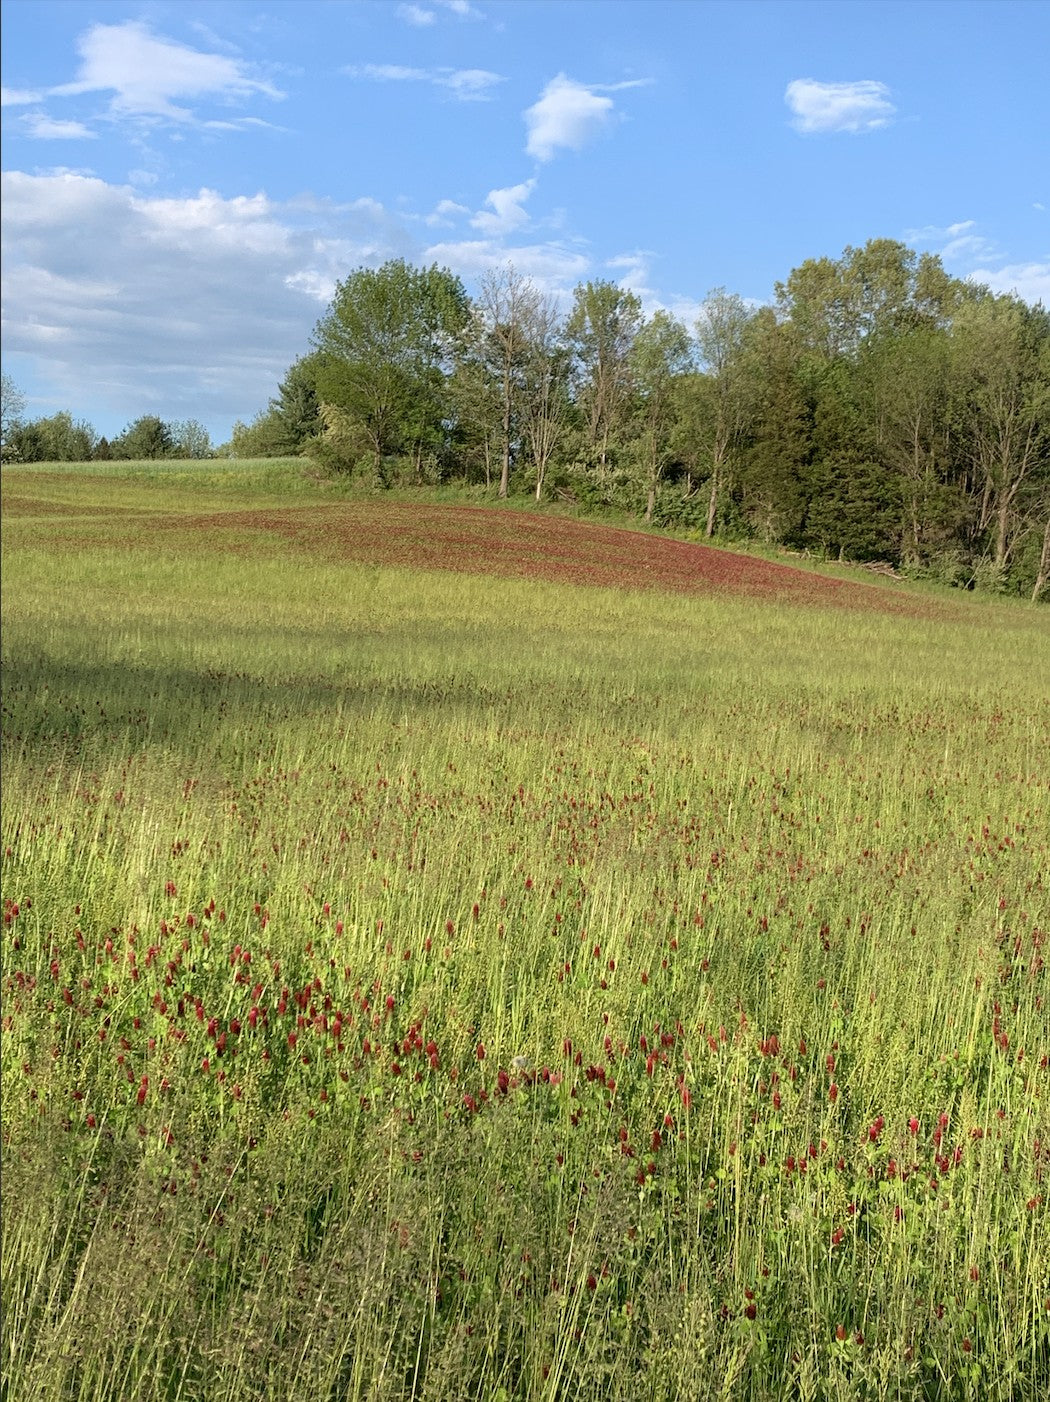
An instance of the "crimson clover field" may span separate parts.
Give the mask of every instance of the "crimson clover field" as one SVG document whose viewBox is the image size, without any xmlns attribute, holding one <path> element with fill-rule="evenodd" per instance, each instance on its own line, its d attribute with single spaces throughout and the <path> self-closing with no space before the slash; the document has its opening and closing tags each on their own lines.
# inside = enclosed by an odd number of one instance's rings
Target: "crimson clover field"
<svg viewBox="0 0 1050 1402">
<path fill-rule="evenodd" d="M 289 467 L 152 469 L 5 470 L 3 692 L 3 1396 L 7 1399 L 310 1399 L 1034 1399 L 1050 1388 L 1050 1028 L 1046 964 L 1050 909 L 1050 615 L 1046 610 L 784 565 L 553 515 L 327 491 Z"/>
</svg>

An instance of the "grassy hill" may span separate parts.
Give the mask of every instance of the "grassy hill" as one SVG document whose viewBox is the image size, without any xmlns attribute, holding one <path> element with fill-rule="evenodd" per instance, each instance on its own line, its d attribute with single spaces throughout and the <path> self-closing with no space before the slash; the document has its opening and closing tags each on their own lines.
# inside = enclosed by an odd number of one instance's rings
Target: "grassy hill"
<svg viewBox="0 0 1050 1402">
<path fill-rule="evenodd" d="M 359 496 L 277 466 L 122 466 L 111 471 L 4 470 L 3 1175 L 5 1397 L 18 1398 L 1041 1398 L 1050 1375 L 1046 938 L 1050 860 L 1050 626 L 1044 611 L 777 563 L 638 532 L 480 502 Z"/>
</svg>

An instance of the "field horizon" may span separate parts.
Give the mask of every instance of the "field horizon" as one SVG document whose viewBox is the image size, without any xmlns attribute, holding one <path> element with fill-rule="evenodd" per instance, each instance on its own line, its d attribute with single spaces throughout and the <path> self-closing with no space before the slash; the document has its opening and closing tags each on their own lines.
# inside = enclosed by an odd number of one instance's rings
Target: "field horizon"
<svg viewBox="0 0 1050 1402">
<path fill-rule="evenodd" d="M 1050 1128 L 1045 946 L 1050 899 L 1050 615 L 1037 607 L 814 562 L 773 559 L 518 505 L 365 493 L 302 478 L 300 464 L 3 469 L 3 1393 L 10 1402 L 227 1399 L 896 1399 L 1036 1401 L 1050 1384 Z"/>
</svg>

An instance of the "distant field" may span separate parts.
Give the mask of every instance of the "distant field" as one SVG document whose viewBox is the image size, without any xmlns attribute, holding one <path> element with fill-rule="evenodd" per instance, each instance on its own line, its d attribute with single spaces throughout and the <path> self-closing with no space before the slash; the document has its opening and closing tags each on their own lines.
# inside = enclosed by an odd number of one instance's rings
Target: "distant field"
<svg viewBox="0 0 1050 1402">
<path fill-rule="evenodd" d="M 538 511 L 381 498 L 268 505 L 256 489 L 249 505 L 237 511 L 229 501 L 209 502 L 209 509 L 199 510 L 170 465 L 156 479 L 137 465 L 107 483 L 101 504 L 97 477 L 76 478 L 70 472 L 8 471 L 5 489 L 5 515 L 38 521 L 64 517 L 107 517 L 104 536 L 109 544 L 144 546 L 148 536 L 159 545 L 167 535 L 177 534 L 179 550 L 242 548 L 246 532 L 259 550 L 291 544 L 297 551 L 337 561 L 517 577 L 628 590 L 647 589 L 685 593 L 725 592 L 749 597 L 910 613 L 930 608 L 895 586 L 856 578 L 851 582 L 709 546 Z M 259 465 L 242 465 L 225 480 L 211 465 L 197 470 L 199 485 L 216 482 L 234 492 Z M 78 532 L 62 536 L 68 544 L 92 543 L 97 537 Z M 266 485 L 289 480 L 277 467 Z M 165 490 L 175 481 L 176 497 Z"/>
<path fill-rule="evenodd" d="M 1050 622 L 1046 611 L 775 564 L 668 538 L 478 502 L 372 497 L 302 478 L 297 465 L 3 471 L 3 1394 L 6 1399 L 317 1399 L 1043 1398 L 1050 1383 L 1050 1025 L 1045 958 L 1050 900 Z"/>
</svg>

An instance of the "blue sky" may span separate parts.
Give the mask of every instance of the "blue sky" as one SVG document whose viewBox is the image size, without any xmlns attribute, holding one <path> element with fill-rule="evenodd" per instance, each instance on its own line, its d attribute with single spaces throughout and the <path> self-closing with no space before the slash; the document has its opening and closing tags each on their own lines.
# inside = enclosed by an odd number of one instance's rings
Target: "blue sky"
<svg viewBox="0 0 1050 1402">
<path fill-rule="evenodd" d="M 31 417 L 67 408 L 111 436 L 141 413 L 202 420 L 218 442 L 265 405 L 290 362 L 303 352 L 339 278 L 392 257 L 451 266 L 471 290 L 483 272 L 506 261 L 567 301 L 579 281 L 611 278 L 692 324 L 705 294 L 717 286 L 763 302 L 798 263 L 885 236 L 941 255 L 949 271 L 1050 306 L 1050 4 L 1035 0 L 794 3 L 627 0 L 193 0 L 140 4 L 66 0 L 5 0 L 3 7 L 3 366 L 28 397 Z"/>
</svg>

